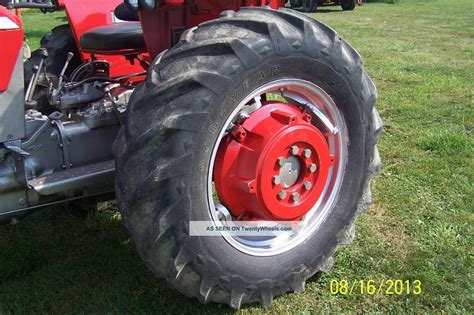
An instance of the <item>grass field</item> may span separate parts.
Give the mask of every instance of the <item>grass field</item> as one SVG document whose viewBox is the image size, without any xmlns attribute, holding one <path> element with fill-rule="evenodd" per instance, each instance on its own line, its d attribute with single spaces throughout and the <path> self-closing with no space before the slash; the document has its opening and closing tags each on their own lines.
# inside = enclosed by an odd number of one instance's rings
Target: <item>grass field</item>
<svg viewBox="0 0 474 315">
<path fill-rule="evenodd" d="M 331 312 L 441 312 L 474 313 L 473 249 L 474 113 L 473 89 L 474 75 L 474 2 L 470 0 L 442 0 L 438 1 L 400 1 L 396 4 L 368 4 L 351 12 L 340 12 L 338 8 L 325 8 L 312 16 L 330 25 L 352 44 L 364 57 L 367 70 L 377 84 L 380 97 L 377 105 L 385 124 L 385 132 L 379 144 L 383 162 L 382 171 L 373 184 L 374 204 L 360 219 L 357 225 L 358 234 L 352 246 L 341 249 L 336 256 L 336 263 L 331 273 L 309 280 L 305 294 L 288 294 L 276 299 L 272 307 L 265 309 L 252 305 L 245 307 L 241 313 L 322 311 Z M 0 227 L 0 312 L 52 312 L 56 313 L 73 312 L 97 313 L 112 312 L 139 312 L 232 313 L 226 306 L 199 304 L 180 295 L 146 269 L 135 252 L 133 244 L 122 225 L 116 208 L 111 207 L 83 218 L 73 215 L 74 210 L 61 206 L 46 209 L 31 216 L 18 225 Z M 332 279 L 353 281 L 390 279 L 421 280 L 423 292 L 420 296 L 354 295 L 330 295 L 329 286 Z M 42 34 L 58 23 L 64 23 L 60 13 L 45 16 L 26 12 L 24 17 L 31 46 L 36 47 Z"/>
</svg>

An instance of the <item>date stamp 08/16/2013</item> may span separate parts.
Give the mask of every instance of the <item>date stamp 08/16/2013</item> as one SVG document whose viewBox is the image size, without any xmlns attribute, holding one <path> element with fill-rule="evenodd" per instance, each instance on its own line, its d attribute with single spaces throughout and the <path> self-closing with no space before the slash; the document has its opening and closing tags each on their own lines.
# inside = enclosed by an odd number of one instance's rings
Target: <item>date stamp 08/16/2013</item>
<svg viewBox="0 0 474 315">
<path fill-rule="evenodd" d="M 344 279 L 340 280 L 332 279 L 329 284 L 329 288 L 331 295 L 356 295 L 354 294 L 365 295 L 421 295 L 423 291 L 421 280 L 409 280 L 393 279 L 371 280 L 350 280 Z"/>
</svg>

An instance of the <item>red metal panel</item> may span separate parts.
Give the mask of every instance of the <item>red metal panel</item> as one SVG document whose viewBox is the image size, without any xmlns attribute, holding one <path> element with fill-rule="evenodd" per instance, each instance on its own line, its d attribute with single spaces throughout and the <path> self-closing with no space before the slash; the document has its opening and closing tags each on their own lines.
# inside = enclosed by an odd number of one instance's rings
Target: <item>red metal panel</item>
<svg viewBox="0 0 474 315">
<path fill-rule="evenodd" d="M 201 0 L 197 1 L 171 0 L 165 0 L 163 5 L 157 8 L 153 11 L 141 11 L 140 14 L 141 21 L 145 36 L 145 40 L 152 59 L 161 52 L 173 46 L 176 42 L 176 36 L 180 30 L 188 29 L 206 21 L 217 18 L 222 11 L 227 10 L 238 10 L 243 6 L 261 6 L 268 5 L 275 9 L 281 7 L 285 7 L 285 0 Z"/>
<path fill-rule="evenodd" d="M 2 58 L 0 58 L 0 92 L 4 92 L 8 87 L 12 73 L 21 50 L 23 39 L 23 27 L 20 19 L 4 7 L 0 6 L 0 17 L 3 21 L 3 25 L 0 29 L 0 43 L 8 43 L 3 45 L 2 46 Z"/>
<path fill-rule="evenodd" d="M 212 4 L 212 1 L 200 1 L 193 5 L 179 6 L 165 6 L 153 11 L 141 11 L 140 15 L 143 31 L 144 29 L 145 39 L 149 53 L 153 58 L 161 52 L 173 46 L 176 42 L 181 32 L 208 20 L 216 18 L 222 10 L 235 9 L 234 1 L 223 1 L 224 5 L 217 7 Z"/>
<path fill-rule="evenodd" d="M 80 36 L 93 28 L 106 25 L 110 25 L 114 23 L 113 18 L 113 12 L 116 6 L 123 2 L 123 0 L 83 0 L 79 1 L 75 0 L 62 0 L 60 4 L 64 7 L 74 34 L 77 46 L 81 53 L 81 59 L 85 61 L 90 59 L 90 54 L 83 51 L 80 47 Z M 143 69 L 137 62 L 133 65 L 128 61 L 118 51 L 118 55 L 95 55 L 95 59 L 106 60 L 111 64 L 111 76 L 120 76 L 143 71 Z"/>
<path fill-rule="evenodd" d="M 76 42 L 79 48 L 79 39 L 82 34 L 95 27 L 113 24 L 112 17 L 112 13 L 116 6 L 122 2 L 121 0 L 103 0 L 99 1 L 95 0 L 83 0 L 79 1 L 73 0 L 62 0 L 63 4 L 71 26 L 76 39 Z"/>
</svg>

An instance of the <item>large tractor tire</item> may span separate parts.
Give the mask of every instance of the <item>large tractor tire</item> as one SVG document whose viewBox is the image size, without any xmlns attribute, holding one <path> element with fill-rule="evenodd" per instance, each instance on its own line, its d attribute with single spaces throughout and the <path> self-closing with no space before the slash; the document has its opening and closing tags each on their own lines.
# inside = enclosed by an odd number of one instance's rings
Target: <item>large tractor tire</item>
<svg viewBox="0 0 474 315">
<path fill-rule="evenodd" d="M 341 5 L 342 9 L 345 11 L 350 11 L 354 10 L 358 2 L 358 0 L 342 0 Z"/>
<path fill-rule="evenodd" d="M 186 31 L 178 44 L 167 52 L 150 68 L 147 81 L 136 89 L 130 101 L 124 125 L 115 143 L 117 177 L 116 192 L 123 220 L 133 239 L 140 255 L 149 268 L 186 296 L 198 298 L 203 303 L 214 302 L 228 304 L 238 310 L 244 303 L 259 302 L 266 307 L 275 297 L 290 291 L 304 292 L 306 281 L 318 272 L 330 271 L 336 249 L 354 239 L 356 217 L 368 208 L 371 201 L 370 182 L 381 166 L 376 144 L 383 127 L 374 105 L 377 95 L 375 86 L 364 70 L 360 56 L 328 26 L 290 9 L 246 8 L 238 12 L 226 11 L 219 18 Z M 232 235 L 224 231 L 211 236 L 189 236 L 190 221 L 208 221 L 211 226 L 221 227 L 225 224 L 236 223 L 240 220 L 297 221 L 301 229 L 265 239 Z"/>
<path fill-rule="evenodd" d="M 68 75 L 81 64 L 81 60 L 79 54 L 71 29 L 69 25 L 61 25 L 56 27 L 42 38 L 40 42 L 42 48 L 46 49 L 49 57 L 45 59 L 46 75 L 53 84 L 57 84 L 58 78 L 65 63 L 69 52 L 74 53 L 74 56 L 70 62 L 67 70 L 65 74 Z M 50 104 L 47 97 L 48 84 L 45 75 L 41 74 L 32 99 L 38 104 L 33 108 L 47 114 L 55 110 Z M 42 57 L 39 49 L 32 52 L 31 57 L 24 64 L 24 68 L 25 88 L 29 84 L 33 74 L 33 65 L 39 65 Z"/>
<path fill-rule="evenodd" d="M 290 0 L 290 4 L 292 8 L 297 8 L 302 6 L 302 0 Z"/>
<path fill-rule="evenodd" d="M 302 0 L 302 3 L 303 11 L 307 13 L 311 13 L 316 11 L 317 9 L 318 4 L 318 0 Z"/>
</svg>

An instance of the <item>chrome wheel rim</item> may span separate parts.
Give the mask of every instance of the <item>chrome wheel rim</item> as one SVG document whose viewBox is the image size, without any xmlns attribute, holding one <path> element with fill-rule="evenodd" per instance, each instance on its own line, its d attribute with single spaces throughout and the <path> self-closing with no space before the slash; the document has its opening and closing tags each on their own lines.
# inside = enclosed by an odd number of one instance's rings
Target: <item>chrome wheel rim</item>
<svg viewBox="0 0 474 315">
<path fill-rule="evenodd" d="M 215 227 L 222 227 L 232 225 L 237 219 L 232 217 L 231 212 L 223 206 L 213 192 L 213 175 L 217 152 L 222 141 L 237 119 L 247 116 L 262 106 L 261 101 L 262 96 L 276 95 L 285 102 L 303 107 L 310 111 L 317 121 L 317 126 L 325 135 L 331 155 L 335 156 L 335 163 L 331 168 L 323 192 L 312 208 L 298 223 L 298 228 L 294 231 L 272 237 L 242 236 L 236 236 L 224 231 L 219 232 L 219 236 L 223 237 L 232 247 L 244 253 L 255 256 L 271 256 L 286 252 L 296 247 L 313 235 L 329 215 L 334 207 L 343 181 L 345 168 L 347 163 L 347 153 L 348 134 L 343 115 L 329 95 L 320 87 L 311 82 L 299 79 L 280 79 L 268 83 L 255 90 L 242 100 L 230 115 L 219 132 L 217 140 L 212 150 L 207 181 L 209 212 L 210 220 Z"/>
</svg>

